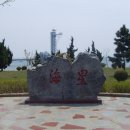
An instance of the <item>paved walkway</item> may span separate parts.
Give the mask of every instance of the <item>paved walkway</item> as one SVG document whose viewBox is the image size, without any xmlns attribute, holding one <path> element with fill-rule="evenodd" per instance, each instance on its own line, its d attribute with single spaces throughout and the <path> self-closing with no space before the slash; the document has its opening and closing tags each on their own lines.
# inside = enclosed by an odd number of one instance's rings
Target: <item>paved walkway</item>
<svg viewBox="0 0 130 130">
<path fill-rule="evenodd" d="M 69 130 L 73 129 L 78 130 L 82 129 L 89 130 L 130 130 L 130 98 L 116 97 L 100 97 L 103 101 L 103 105 L 81 104 L 73 104 L 65 105 L 61 104 L 57 105 L 53 104 L 39 104 L 25 105 L 24 102 L 27 97 L 0 97 L 0 130 L 45 130 L 43 129 L 52 130 L 59 130 L 59 129 L 63 130 L 67 129 Z"/>
</svg>

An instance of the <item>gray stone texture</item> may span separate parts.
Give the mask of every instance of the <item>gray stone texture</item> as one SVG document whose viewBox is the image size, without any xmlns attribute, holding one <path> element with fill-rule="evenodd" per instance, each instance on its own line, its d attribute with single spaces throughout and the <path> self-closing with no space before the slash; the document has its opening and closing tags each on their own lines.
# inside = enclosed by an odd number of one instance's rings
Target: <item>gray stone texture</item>
<svg viewBox="0 0 130 130">
<path fill-rule="evenodd" d="M 74 62 L 72 66 L 72 71 L 73 75 L 72 84 L 73 95 L 74 99 L 79 100 L 92 99 L 96 99 L 102 87 L 105 80 L 105 76 L 104 76 L 102 68 L 100 63 L 97 57 L 95 56 L 88 55 L 87 53 L 80 53 Z"/>
<path fill-rule="evenodd" d="M 72 101 L 78 101 L 96 99 L 105 80 L 105 78 L 100 62 L 96 56 L 92 56 L 86 53 L 80 53 L 77 57 L 75 61 L 71 64 L 67 59 L 63 59 L 58 57 L 53 57 L 52 59 L 42 66 L 37 68 L 34 70 L 28 70 L 27 74 L 29 90 L 30 100 L 39 101 Z"/>
</svg>

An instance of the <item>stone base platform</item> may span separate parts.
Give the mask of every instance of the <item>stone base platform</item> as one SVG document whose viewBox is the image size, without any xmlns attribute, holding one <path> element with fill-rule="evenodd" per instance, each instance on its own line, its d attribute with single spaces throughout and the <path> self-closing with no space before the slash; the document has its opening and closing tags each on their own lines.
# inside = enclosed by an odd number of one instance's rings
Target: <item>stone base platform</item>
<svg viewBox="0 0 130 130">
<path fill-rule="evenodd" d="M 86 104 L 85 103 L 91 104 L 94 103 L 98 104 L 102 104 L 102 100 L 100 99 L 93 99 L 79 100 L 32 100 L 29 98 L 25 100 L 25 104 L 38 103 L 48 103 L 61 104 L 61 103 L 66 104 L 79 104 L 77 103 L 81 104 L 80 103 Z"/>
</svg>

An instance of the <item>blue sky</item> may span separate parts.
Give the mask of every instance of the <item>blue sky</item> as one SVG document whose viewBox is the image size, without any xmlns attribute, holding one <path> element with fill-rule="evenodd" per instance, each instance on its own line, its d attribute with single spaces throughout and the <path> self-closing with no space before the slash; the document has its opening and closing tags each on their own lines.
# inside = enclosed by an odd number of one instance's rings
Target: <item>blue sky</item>
<svg viewBox="0 0 130 130">
<path fill-rule="evenodd" d="M 7 6 L 0 6 L 0 42 L 4 37 L 6 40 L 6 45 L 9 46 L 13 53 L 15 58 L 25 58 L 24 52 L 24 48 L 25 49 L 34 54 L 36 49 L 38 52 L 42 52 L 46 51 L 50 52 L 50 33 L 52 29 L 56 29 L 57 33 L 62 31 L 63 35 L 58 39 L 57 49 L 59 49 L 63 52 L 65 52 L 70 43 L 71 36 L 75 37 L 74 38 L 74 44 L 77 49 L 78 47 L 78 52 L 83 51 L 88 48 L 94 40 L 96 48 L 100 50 L 104 55 L 108 52 L 108 55 L 112 55 L 115 47 L 113 43 L 116 31 L 124 24 L 130 29 L 130 18 L 129 14 L 130 10 L 130 0 L 71 0 L 15 0 L 15 2 L 11 3 L 10 2 L 10 6 L 6 5 Z"/>
</svg>

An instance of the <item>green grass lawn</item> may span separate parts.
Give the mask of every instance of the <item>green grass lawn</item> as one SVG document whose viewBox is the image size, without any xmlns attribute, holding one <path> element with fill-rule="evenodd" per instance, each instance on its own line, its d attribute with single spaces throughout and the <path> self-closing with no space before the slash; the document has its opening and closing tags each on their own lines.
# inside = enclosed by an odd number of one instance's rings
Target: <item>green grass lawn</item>
<svg viewBox="0 0 130 130">
<path fill-rule="evenodd" d="M 27 71 L 2 71 L 4 72 L 0 72 L 0 94 L 3 93 L 19 93 L 28 92 L 27 83 Z M 103 92 L 118 93 L 130 93 L 130 68 L 128 69 L 127 67 L 126 71 L 128 72 L 129 76 L 129 78 L 125 81 L 119 81 L 121 82 L 116 81 L 113 77 L 115 70 L 111 68 L 104 68 L 104 72 L 106 77 L 106 80 L 103 86 L 101 91 Z"/>
<path fill-rule="evenodd" d="M 0 72 L 0 80 L 26 80 L 27 78 L 27 71 L 2 71 L 4 72 Z"/>
<path fill-rule="evenodd" d="M 2 71 L 4 72 L 0 72 L 0 94 L 3 93 L 17 93 L 28 92 L 27 83 L 27 71 Z"/>
<path fill-rule="evenodd" d="M 122 81 L 118 82 L 119 81 L 115 80 L 113 76 L 115 71 L 117 70 L 110 68 L 104 68 L 104 72 L 106 77 L 106 80 L 103 87 L 102 88 L 102 92 L 118 93 L 130 93 L 130 68 L 126 68 L 126 70 L 129 76 L 127 80 L 126 81 Z"/>
</svg>

